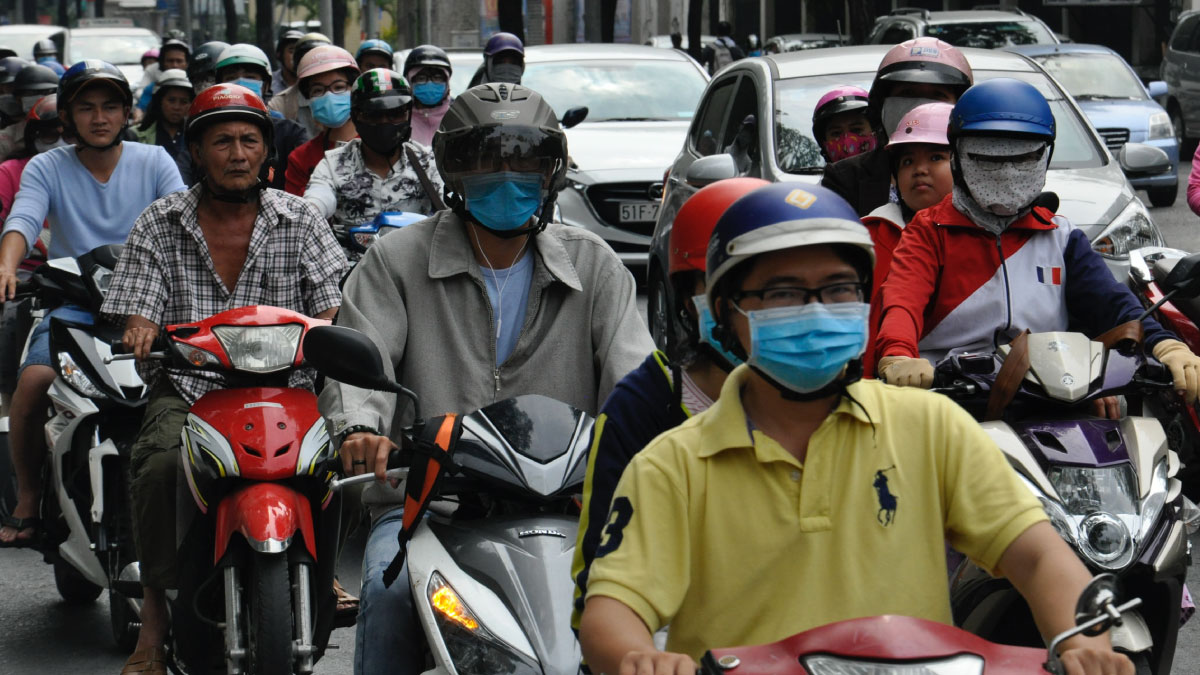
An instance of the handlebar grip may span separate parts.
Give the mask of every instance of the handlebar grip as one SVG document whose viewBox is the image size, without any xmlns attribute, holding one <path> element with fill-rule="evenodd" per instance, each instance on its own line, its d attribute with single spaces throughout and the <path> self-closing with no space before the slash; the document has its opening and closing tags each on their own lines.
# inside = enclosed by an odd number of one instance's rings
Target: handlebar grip
<svg viewBox="0 0 1200 675">
<path fill-rule="evenodd" d="M 413 457 L 413 453 L 410 449 L 404 448 L 400 448 L 391 452 L 388 457 L 387 468 L 391 469 L 407 467 L 411 466 Z"/>
<path fill-rule="evenodd" d="M 15 296 L 29 295 L 32 294 L 37 290 L 38 286 L 35 282 L 29 281 L 25 281 L 17 283 L 15 290 Z"/>
</svg>

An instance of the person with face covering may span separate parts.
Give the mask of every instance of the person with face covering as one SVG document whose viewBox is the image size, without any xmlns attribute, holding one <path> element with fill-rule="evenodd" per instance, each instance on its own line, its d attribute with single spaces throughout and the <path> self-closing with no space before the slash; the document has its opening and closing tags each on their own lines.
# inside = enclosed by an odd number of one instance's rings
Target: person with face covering
<svg viewBox="0 0 1200 675">
<path fill-rule="evenodd" d="M 27 116 L 37 102 L 44 97 L 57 91 L 59 76 L 49 67 L 38 64 L 30 64 L 23 67 L 17 74 L 13 81 L 13 95 L 19 104 L 23 115 Z M 21 151 L 25 145 L 24 139 L 25 135 L 26 118 L 0 130 L 0 161 L 13 156 Z"/>
<path fill-rule="evenodd" d="M 420 392 L 422 408 L 466 413 L 499 400 L 526 394 L 543 394 L 594 415 L 618 381 L 645 359 L 654 346 L 636 307 L 634 278 L 607 245 L 588 231 L 551 222 L 555 198 L 566 182 L 567 140 L 551 107 L 535 92 L 519 85 L 490 84 L 472 88 L 456 97 L 433 142 L 437 168 L 445 182 L 448 208 L 378 240 L 346 279 L 338 324 L 364 332 L 382 353 L 385 372 Z M 403 494 L 383 482 L 386 460 L 402 428 L 414 419 L 408 400 L 328 380 L 319 402 L 347 474 L 375 473 L 382 481 L 369 486 L 362 497 L 374 516 L 363 559 L 363 585 L 354 666 L 355 675 L 424 673 L 424 654 L 406 570 L 387 588 L 382 576 L 399 549 Z"/>
<path fill-rule="evenodd" d="M 412 140 L 427 146 L 431 145 L 433 137 L 448 109 L 452 101 L 449 89 L 449 83 L 453 70 L 448 56 L 445 51 L 435 45 L 421 45 L 409 51 L 404 64 L 404 75 L 413 87 L 414 101 L 412 120 Z"/>
<path fill-rule="evenodd" d="M 361 72 L 355 60 L 345 49 L 331 45 L 322 45 L 306 53 L 299 88 L 310 101 L 310 108 L 315 120 L 325 129 L 287 156 L 285 191 L 302 197 L 316 167 L 328 151 L 341 146 L 357 137 L 358 133 L 351 117 L 351 87 Z"/>
<path fill-rule="evenodd" d="M 351 118 L 360 137 L 327 152 L 312 174 L 303 196 L 332 224 L 336 235 L 345 235 L 349 228 L 369 222 L 381 212 L 396 211 L 431 214 L 435 211 L 433 197 L 442 191 L 442 181 L 436 169 L 432 150 L 409 140 L 412 93 L 408 84 L 399 74 L 387 69 L 374 69 L 361 74 L 354 83 L 351 95 Z M 434 191 L 433 196 L 423 187 L 423 175 Z"/>
<path fill-rule="evenodd" d="M 20 186 L 21 176 L 26 166 L 35 155 L 70 144 L 58 115 L 56 93 L 40 99 L 30 111 L 24 126 L 24 141 L 22 149 L 14 154 L 12 158 L 0 163 L 0 223 L 4 222 L 12 206 Z M 49 234 L 49 220 L 43 222 L 43 228 L 30 255 L 21 264 L 22 273 L 28 273 L 45 261 Z"/>
<path fill-rule="evenodd" d="M 23 120 L 22 105 L 14 93 L 14 82 L 17 75 L 23 68 L 30 64 L 26 61 L 14 56 L 7 56 L 0 59 L 0 130 Z"/>
<path fill-rule="evenodd" d="M 489 82 L 519 84 L 523 75 L 525 66 L 524 57 L 524 45 L 520 38 L 511 33 L 499 32 L 490 37 L 484 48 L 484 60 L 472 78 L 470 87 Z"/>
<path fill-rule="evenodd" d="M 1115 279 L 1083 232 L 1063 217 L 1034 204 L 1043 188 L 1054 147 L 1056 124 L 1049 104 L 1033 85 L 1014 79 L 996 78 L 972 87 L 962 96 L 951 113 L 948 136 L 952 149 L 953 190 L 939 203 L 918 213 L 905 229 L 893 257 L 888 279 L 883 284 L 882 321 L 877 339 L 878 373 L 891 384 L 931 387 L 934 364 L 956 353 L 991 351 L 1023 332 L 1068 331 L 1068 317 L 1092 338 L 1140 316 L 1143 308 L 1129 289 Z M 1176 389 L 1191 403 L 1200 392 L 1200 359 L 1151 317 L 1142 320 L 1145 347 L 1171 371 Z M 1100 413 L 1110 417 L 1116 413 L 1114 400 Z"/>
<path fill-rule="evenodd" d="M 973 82 L 972 69 L 958 48 L 932 37 L 921 37 L 894 46 L 883 57 L 870 90 L 866 112 L 872 128 L 880 129 L 880 139 L 872 150 L 826 165 L 821 184 L 846 199 L 862 217 L 888 202 L 900 202 L 892 178 L 891 162 L 885 148 L 887 137 L 909 111 L 921 104 L 939 101 L 953 103 Z"/>
</svg>

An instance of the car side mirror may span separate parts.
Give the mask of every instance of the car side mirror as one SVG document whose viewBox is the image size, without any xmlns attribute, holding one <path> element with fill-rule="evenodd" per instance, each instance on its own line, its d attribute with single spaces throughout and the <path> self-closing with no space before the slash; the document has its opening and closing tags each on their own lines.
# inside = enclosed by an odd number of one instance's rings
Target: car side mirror
<svg viewBox="0 0 1200 675">
<path fill-rule="evenodd" d="M 1171 296 L 1190 298 L 1200 295 L 1200 253 L 1194 253 L 1179 260 L 1164 279 L 1159 283 L 1164 292 L 1173 292 Z"/>
<path fill-rule="evenodd" d="M 737 176 L 737 169 L 734 157 L 729 154 L 718 154 L 699 158 L 690 165 L 686 173 L 685 180 L 689 186 L 699 189 L 716 182 Z"/>
<path fill-rule="evenodd" d="M 590 109 L 586 106 L 579 106 L 571 108 L 566 111 L 560 121 L 561 126 L 565 129 L 571 128 L 579 124 L 587 117 Z"/>
<path fill-rule="evenodd" d="M 309 330 L 303 341 L 305 362 L 330 379 L 359 388 L 386 391 L 396 391 L 398 385 L 390 381 L 384 374 L 381 354 L 373 342 L 361 332 L 344 326 L 327 325 L 315 327 Z"/>
<path fill-rule="evenodd" d="M 1156 99 L 1166 95 L 1168 92 L 1168 87 L 1165 81 L 1159 80 L 1148 82 L 1147 89 L 1148 93 L 1151 98 Z"/>
<path fill-rule="evenodd" d="M 1161 173 L 1170 170 L 1171 166 L 1169 156 L 1159 148 L 1139 143 L 1125 143 L 1117 154 L 1117 159 L 1123 171 L 1128 175 L 1140 175 Z"/>
</svg>

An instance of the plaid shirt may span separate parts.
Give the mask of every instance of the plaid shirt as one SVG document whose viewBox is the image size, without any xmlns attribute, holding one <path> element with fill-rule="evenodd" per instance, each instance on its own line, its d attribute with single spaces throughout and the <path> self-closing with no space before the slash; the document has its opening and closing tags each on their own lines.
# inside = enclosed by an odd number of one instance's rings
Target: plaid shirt
<svg viewBox="0 0 1200 675">
<path fill-rule="evenodd" d="M 263 189 L 246 257 L 236 285 L 231 292 L 218 275 L 197 218 L 201 186 L 172 194 L 153 202 L 136 220 L 116 269 L 100 315 L 119 324 L 136 314 L 160 326 L 195 322 L 230 309 L 253 305 L 271 305 L 313 316 L 341 305 L 339 284 L 346 262 L 344 252 L 335 240 L 327 223 L 302 199 L 277 190 Z M 166 374 L 181 396 L 193 403 L 205 393 L 224 386 L 220 375 L 196 370 L 165 368 Z M 312 389 L 314 379 L 311 371 L 293 371 L 290 385 Z M 152 362 L 138 366 L 147 382 L 152 384 L 164 370 Z"/>
</svg>

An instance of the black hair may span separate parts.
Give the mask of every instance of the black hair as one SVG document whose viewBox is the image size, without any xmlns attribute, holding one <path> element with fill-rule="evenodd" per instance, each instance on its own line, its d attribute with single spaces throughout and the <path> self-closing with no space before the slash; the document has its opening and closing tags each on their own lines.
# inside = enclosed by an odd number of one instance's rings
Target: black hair
<svg viewBox="0 0 1200 675">
<path fill-rule="evenodd" d="M 156 86 L 152 94 L 150 102 L 142 119 L 138 124 L 138 130 L 145 131 L 152 125 L 161 120 L 161 105 L 167 90 L 174 88 L 187 90 L 186 87 L 167 86 L 163 87 Z M 186 125 L 186 120 L 179 125 L 182 130 Z M 194 99 L 194 91 L 192 97 Z"/>
<path fill-rule="evenodd" d="M 716 26 L 716 33 L 718 37 L 730 36 L 732 33 L 732 27 L 729 21 L 719 21 Z"/>
</svg>

